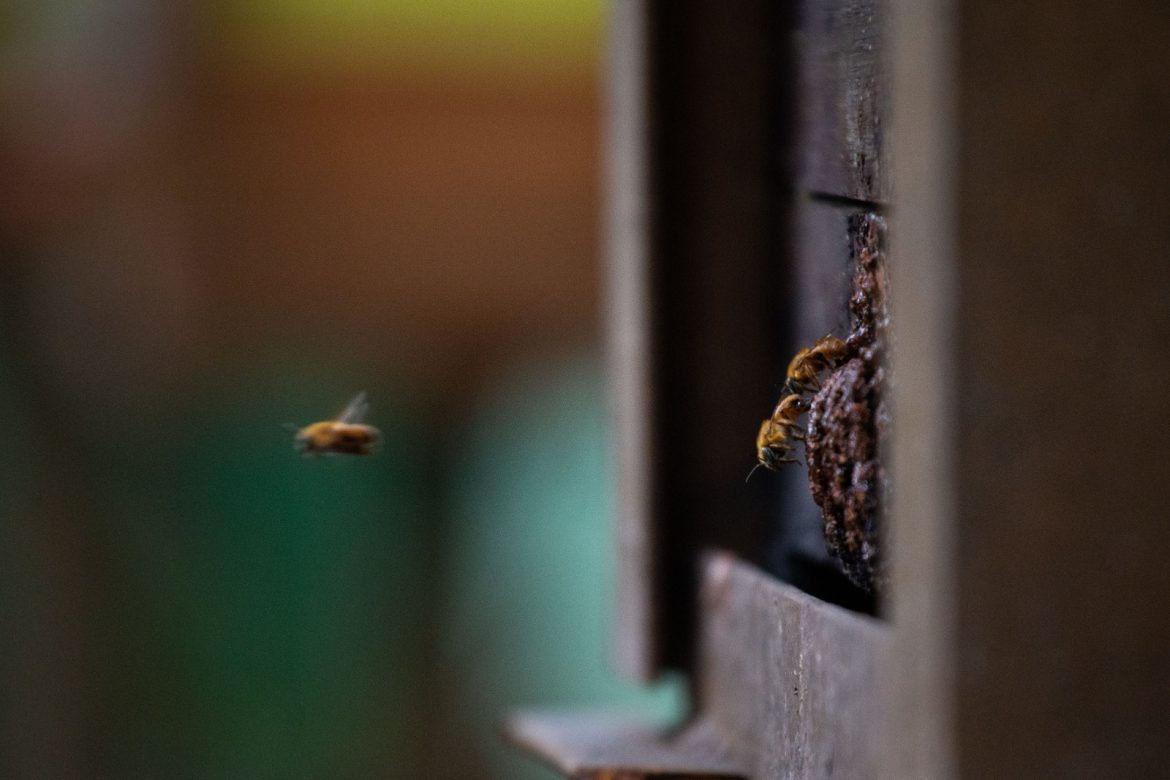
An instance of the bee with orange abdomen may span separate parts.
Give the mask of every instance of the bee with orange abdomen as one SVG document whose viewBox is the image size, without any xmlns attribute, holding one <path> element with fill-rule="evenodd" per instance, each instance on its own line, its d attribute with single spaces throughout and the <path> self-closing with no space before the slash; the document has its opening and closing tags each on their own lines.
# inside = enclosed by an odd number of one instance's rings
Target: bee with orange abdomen
<svg viewBox="0 0 1170 780">
<path fill-rule="evenodd" d="M 826 335 L 817 341 L 813 347 L 801 349 L 792 359 L 788 367 L 786 387 L 793 392 L 806 392 L 811 389 L 820 389 L 820 383 L 818 374 L 823 371 L 836 369 L 848 354 L 848 347 L 845 342 L 831 335 Z"/>
<path fill-rule="evenodd" d="M 797 418 L 809 409 L 809 402 L 794 392 L 782 398 L 770 418 L 762 422 L 756 439 L 757 463 L 748 476 L 761 466 L 774 471 L 778 471 L 781 463 L 801 463 L 790 455 L 795 453 L 795 441 L 801 441 L 805 438 Z"/>
<path fill-rule="evenodd" d="M 360 392 L 335 419 L 310 424 L 296 430 L 295 445 L 304 456 L 313 456 L 335 454 L 368 455 L 373 453 L 380 439 L 380 433 L 377 428 L 361 423 L 368 408 L 365 392 Z"/>
</svg>

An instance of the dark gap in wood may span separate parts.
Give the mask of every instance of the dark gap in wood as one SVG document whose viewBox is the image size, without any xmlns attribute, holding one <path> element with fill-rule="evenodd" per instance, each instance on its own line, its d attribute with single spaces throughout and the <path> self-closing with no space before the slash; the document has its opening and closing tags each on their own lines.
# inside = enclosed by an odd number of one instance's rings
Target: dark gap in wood
<svg viewBox="0 0 1170 780">
<path fill-rule="evenodd" d="M 653 631 L 656 668 L 693 669 L 698 555 L 706 546 L 727 549 L 753 561 L 762 559 L 773 514 L 771 498 L 762 484 L 745 487 L 742 480 L 754 461 L 752 442 L 759 409 L 770 404 L 777 356 L 773 328 L 777 296 L 775 259 L 787 242 L 787 220 L 771 199 L 769 168 L 786 146 L 784 132 L 772 132 L 773 88 L 784 85 L 774 78 L 775 18 L 782 13 L 763 0 L 742 4 L 734 15 L 712 0 L 651 4 L 649 29 L 651 245 L 649 276 L 651 304 L 653 450 L 656 475 L 651 511 L 654 533 Z"/>
<path fill-rule="evenodd" d="M 781 376 L 794 352 L 829 332 L 843 339 L 850 330 L 848 302 L 853 292 L 852 217 L 860 213 L 871 213 L 871 209 L 833 202 L 826 202 L 803 196 L 786 202 L 790 215 L 792 241 L 775 263 L 788 277 L 789 290 L 782 301 L 791 301 L 791 305 L 777 307 L 786 319 L 784 328 L 774 332 L 777 352 L 772 371 Z M 875 599 L 849 582 L 838 561 L 829 554 L 825 541 L 823 515 L 810 493 L 807 470 L 794 466 L 777 473 L 768 473 L 761 478 L 771 486 L 774 499 L 764 571 L 822 601 L 872 616 L 876 610 Z"/>
<path fill-rule="evenodd" d="M 806 191 L 802 195 L 811 201 L 874 212 L 887 217 L 891 209 L 890 204 L 824 192 Z"/>
</svg>

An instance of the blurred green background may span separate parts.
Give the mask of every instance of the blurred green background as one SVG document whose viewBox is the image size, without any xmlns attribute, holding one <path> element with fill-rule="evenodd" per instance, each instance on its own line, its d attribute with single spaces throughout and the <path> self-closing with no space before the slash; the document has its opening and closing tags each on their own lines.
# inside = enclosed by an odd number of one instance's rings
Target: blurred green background
<svg viewBox="0 0 1170 780">
<path fill-rule="evenodd" d="M 0 406 L 9 444 L 0 451 L 0 771 L 3 777 L 503 777 L 551 776 L 501 742 L 500 717 L 514 705 L 600 705 L 668 719 L 682 712 L 681 688 L 668 682 L 648 691 L 617 680 L 606 661 L 614 563 L 613 493 L 598 325 L 599 75 L 605 9 L 597 2 L 374 2 L 370 0 L 109 0 L 19 0 L 0 10 Z M 307 460 L 297 457 L 282 422 L 308 423 L 334 412 L 363 388 L 386 443 L 376 458 Z"/>
</svg>

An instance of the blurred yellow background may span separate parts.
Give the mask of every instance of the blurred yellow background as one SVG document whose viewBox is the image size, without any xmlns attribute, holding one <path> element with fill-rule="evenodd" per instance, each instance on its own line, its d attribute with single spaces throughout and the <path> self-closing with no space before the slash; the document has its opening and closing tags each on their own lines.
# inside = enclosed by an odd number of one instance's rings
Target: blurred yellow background
<svg viewBox="0 0 1170 780">
<path fill-rule="evenodd" d="M 677 686 L 641 691 L 616 679 L 605 662 L 613 567 L 612 494 L 598 328 L 599 79 L 605 8 L 594 2 L 163 1 L 15 0 L 0 10 L 0 404 L 9 444 L 0 454 L 0 776 L 9 777 L 544 777 L 548 774 L 502 745 L 497 726 L 506 707 L 528 704 L 609 704 L 666 718 L 681 711 Z M 359 389 L 367 390 L 386 447 L 369 460 L 301 460 L 280 424 L 328 417 Z"/>
</svg>

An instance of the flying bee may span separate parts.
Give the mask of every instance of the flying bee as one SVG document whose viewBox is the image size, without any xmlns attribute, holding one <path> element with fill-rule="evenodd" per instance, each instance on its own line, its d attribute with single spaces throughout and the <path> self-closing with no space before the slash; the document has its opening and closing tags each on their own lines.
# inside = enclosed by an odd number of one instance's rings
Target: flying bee
<svg viewBox="0 0 1170 780">
<path fill-rule="evenodd" d="M 813 347 L 800 349 L 788 365 L 786 386 L 791 392 L 802 393 L 814 389 L 820 390 L 819 372 L 835 369 L 845 358 L 849 350 L 845 342 L 831 335 L 826 335 L 817 341 Z"/>
<path fill-rule="evenodd" d="M 795 451 L 795 441 L 803 441 L 805 437 L 796 419 L 809 409 L 809 402 L 796 393 L 783 396 L 770 418 L 762 422 L 756 439 L 757 464 L 748 475 L 748 479 L 754 471 L 761 466 L 773 471 L 778 471 L 782 463 L 801 463 L 797 459 L 790 457 Z"/>
<path fill-rule="evenodd" d="M 382 435 L 377 428 L 362 423 L 368 407 L 365 391 L 357 394 L 336 418 L 311 424 L 301 428 L 291 426 L 296 432 L 294 440 L 295 445 L 304 457 L 337 454 L 368 455 L 373 453 Z"/>
</svg>

